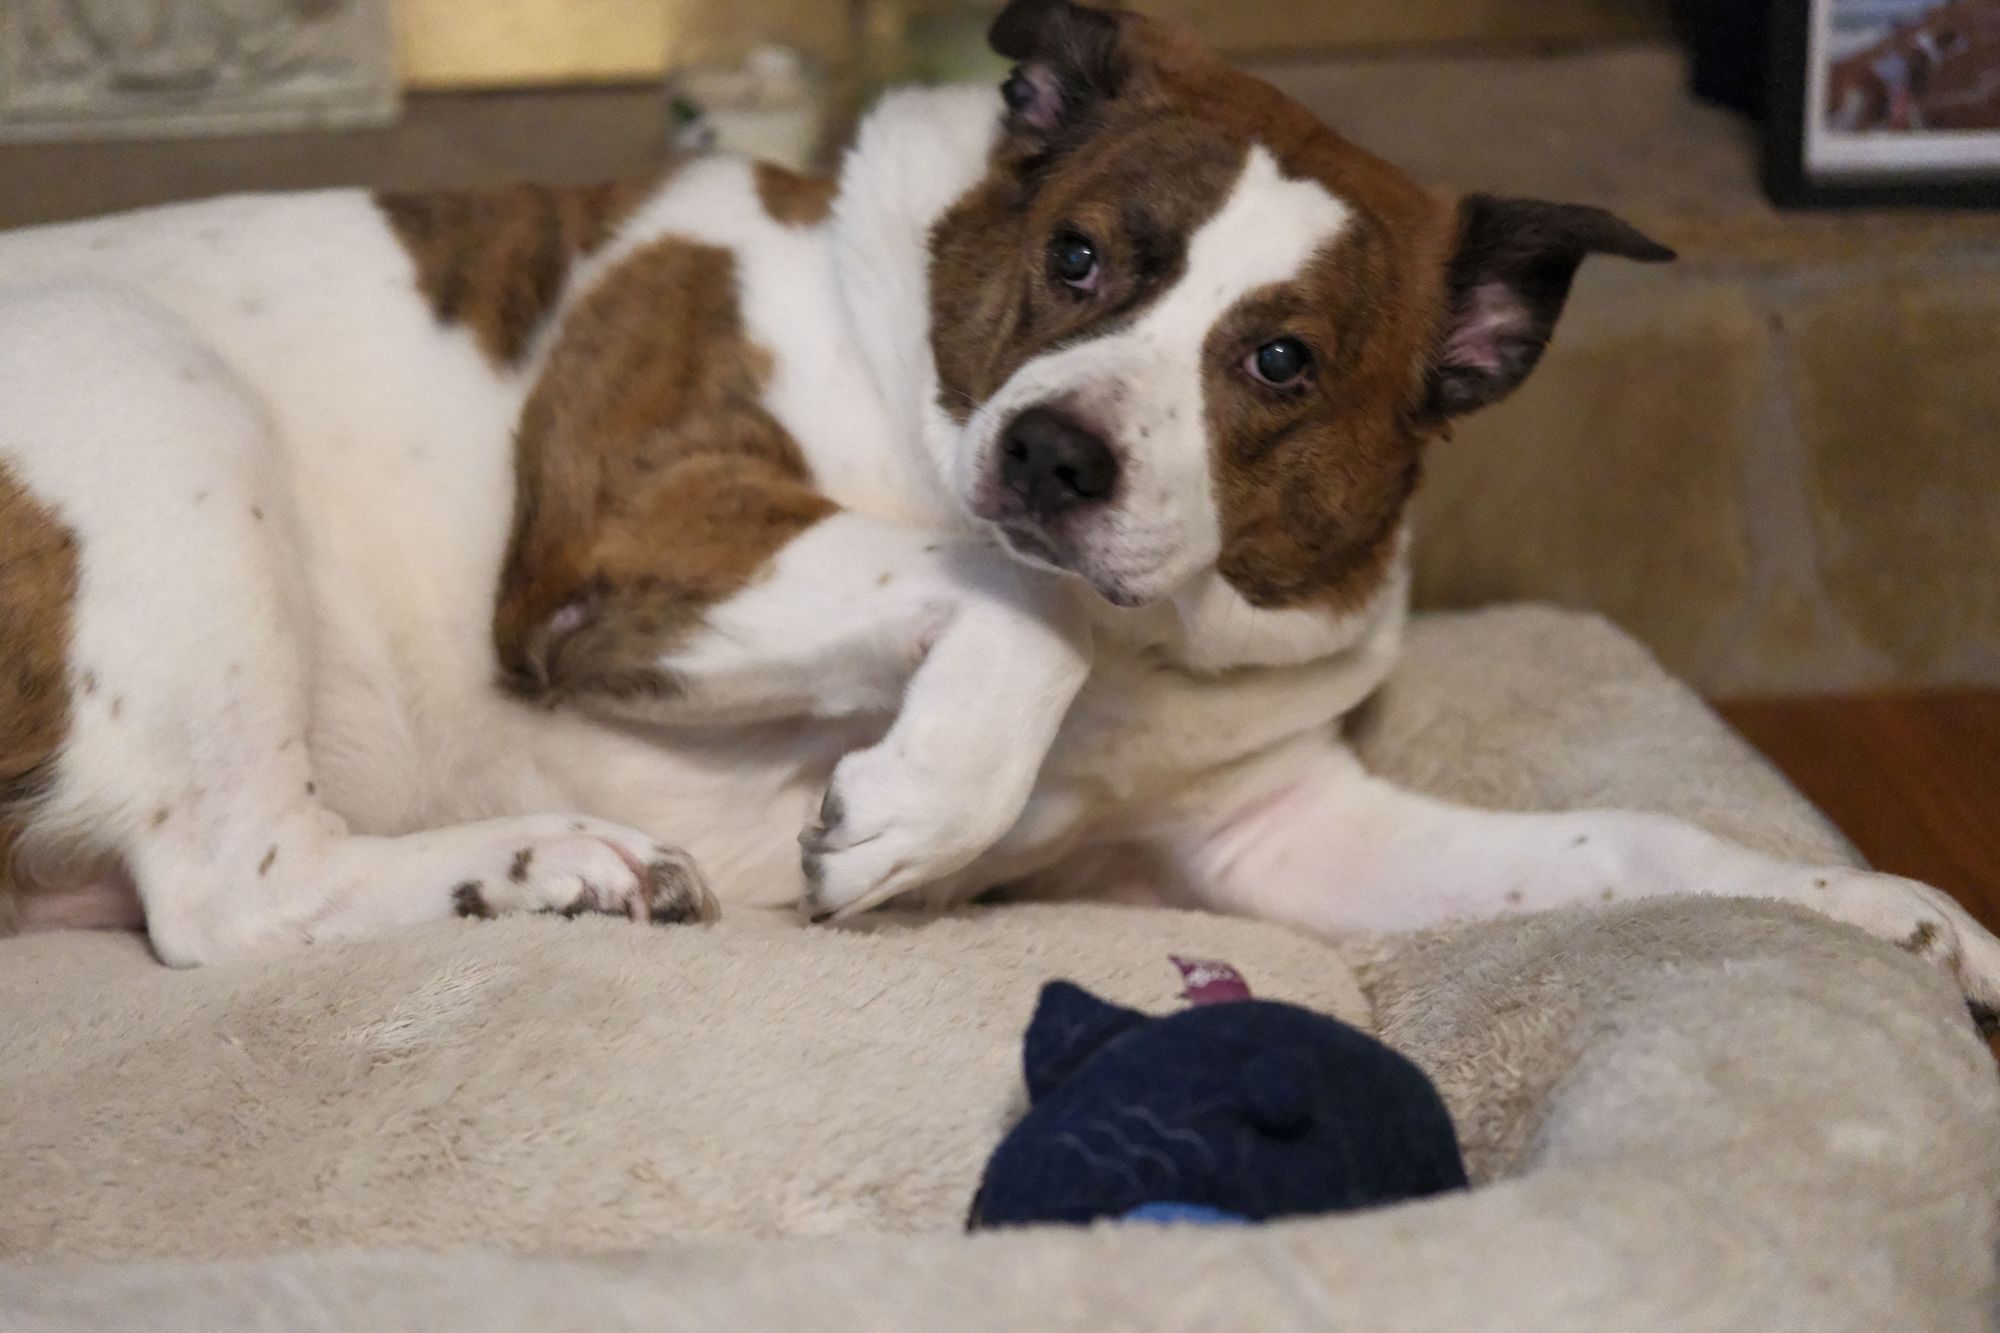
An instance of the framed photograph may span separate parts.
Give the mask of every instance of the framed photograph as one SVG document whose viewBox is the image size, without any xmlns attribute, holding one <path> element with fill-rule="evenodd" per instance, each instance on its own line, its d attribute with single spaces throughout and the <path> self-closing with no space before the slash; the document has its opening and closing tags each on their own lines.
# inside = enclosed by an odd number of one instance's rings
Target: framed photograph
<svg viewBox="0 0 2000 1333">
<path fill-rule="evenodd" d="M 1771 35 L 1773 63 L 1766 163 L 1767 188 L 1778 203 L 1807 205 L 1887 204 L 2000 207 L 2000 0 L 1777 0 Z"/>
</svg>

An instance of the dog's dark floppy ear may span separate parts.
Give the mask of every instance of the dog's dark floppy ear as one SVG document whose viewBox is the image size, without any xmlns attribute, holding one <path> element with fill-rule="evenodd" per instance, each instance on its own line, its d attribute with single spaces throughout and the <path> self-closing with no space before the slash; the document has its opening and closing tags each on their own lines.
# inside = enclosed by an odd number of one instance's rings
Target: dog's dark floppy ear
<svg viewBox="0 0 2000 1333">
<path fill-rule="evenodd" d="M 1427 391 L 1426 417 L 1440 423 L 1500 401 L 1522 384 L 1542 358 L 1583 259 L 1597 253 L 1647 262 L 1670 262 L 1675 253 L 1601 208 L 1472 195 L 1460 204 L 1458 249 L 1448 275 L 1450 310 Z"/>
<path fill-rule="evenodd" d="M 1101 101 L 1116 94 L 1121 78 L 1119 59 L 1120 24 L 1117 15 L 1061 0 L 1013 0 L 994 22 L 989 35 L 994 51 L 1019 63 L 1004 88 L 1010 130 L 1036 140 L 1051 141 L 1084 118 Z"/>
</svg>

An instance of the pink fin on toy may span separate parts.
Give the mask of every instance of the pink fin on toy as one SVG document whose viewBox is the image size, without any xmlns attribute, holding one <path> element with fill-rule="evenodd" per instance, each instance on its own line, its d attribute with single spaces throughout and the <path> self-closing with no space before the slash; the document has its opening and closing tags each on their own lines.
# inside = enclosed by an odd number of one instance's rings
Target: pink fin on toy
<svg viewBox="0 0 2000 1333">
<path fill-rule="evenodd" d="M 1252 993 L 1246 981 L 1234 967 L 1224 962 L 1187 959 L 1171 955 L 1171 960 L 1181 973 L 1185 984 L 1183 997 L 1190 1005 L 1199 1006 L 1252 999 Z"/>
</svg>

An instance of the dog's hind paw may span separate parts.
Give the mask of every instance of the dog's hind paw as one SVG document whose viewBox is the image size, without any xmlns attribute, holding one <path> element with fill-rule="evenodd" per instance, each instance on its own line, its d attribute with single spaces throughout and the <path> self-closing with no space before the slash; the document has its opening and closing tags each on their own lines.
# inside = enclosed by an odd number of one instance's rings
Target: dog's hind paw
<svg viewBox="0 0 2000 1333">
<path fill-rule="evenodd" d="M 459 916 L 484 918 L 519 913 L 542 913 L 574 918 L 586 914 L 625 916 L 637 923 L 677 924 L 713 921 L 719 914 L 718 904 L 694 861 L 685 852 L 662 846 L 638 833 L 599 821 L 565 817 L 542 817 L 523 821 L 506 836 L 497 836 L 487 865 L 469 868 L 451 890 L 453 909 Z"/>
<path fill-rule="evenodd" d="M 1890 875 L 1840 870 L 1821 870 L 1812 874 L 1810 891 L 1801 897 L 1809 906 L 1895 944 L 1955 979 L 1976 1014 L 2000 1011 L 2000 941 L 1945 892 L 1919 882 Z"/>
</svg>

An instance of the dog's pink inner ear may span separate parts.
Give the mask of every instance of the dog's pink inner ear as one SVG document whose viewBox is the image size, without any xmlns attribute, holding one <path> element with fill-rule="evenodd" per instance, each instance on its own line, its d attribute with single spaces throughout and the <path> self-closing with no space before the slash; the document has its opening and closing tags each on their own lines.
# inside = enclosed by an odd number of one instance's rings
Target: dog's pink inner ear
<svg viewBox="0 0 2000 1333">
<path fill-rule="evenodd" d="M 1445 366 L 1497 376 L 1506 364 L 1504 349 L 1508 342 L 1527 335 L 1533 317 L 1524 302 L 1502 282 L 1482 284 L 1467 294 L 1465 307 L 1444 346 L 1442 357 Z"/>
<path fill-rule="evenodd" d="M 588 605 L 580 600 L 562 607 L 550 619 L 547 626 L 550 637 L 559 639 L 573 634 L 583 628 L 588 618 Z"/>
<path fill-rule="evenodd" d="M 1437 426 L 1501 400 L 1517 389 L 1538 364 L 1560 317 L 1580 265 L 1590 255 L 1604 254 L 1646 262 L 1671 261 L 1674 253 L 1603 209 L 1473 194 L 1460 202 L 1460 242 L 1447 276 L 1448 312 L 1433 349 L 1421 418 Z"/>
<path fill-rule="evenodd" d="M 1052 132 L 1060 126 L 1067 104 L 1060 79 L 1052 66 L 1037 62 L 1016 67 L 1006 86 L 1005 93 L 1010 113 L 1017 127 L 1041 133 Z"/>
<path fill-rule="evenodd" d="M 1015 0 L 996 19 L 990 32 L 993 50 L 1018 63 L 1005 88 L 1009 131 L 1047 148 L 1062 139 L 1065 128 L 1082 122 L 1094 104 L 1116 95 L 1121 81 L 1120 54 L 1121 24 L 1118 16 L 1108 11 L 1081 7 L 1063 0 Z"/>
</svg>

